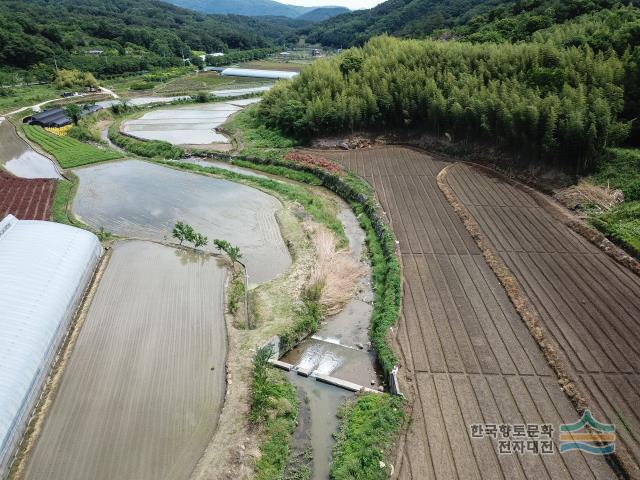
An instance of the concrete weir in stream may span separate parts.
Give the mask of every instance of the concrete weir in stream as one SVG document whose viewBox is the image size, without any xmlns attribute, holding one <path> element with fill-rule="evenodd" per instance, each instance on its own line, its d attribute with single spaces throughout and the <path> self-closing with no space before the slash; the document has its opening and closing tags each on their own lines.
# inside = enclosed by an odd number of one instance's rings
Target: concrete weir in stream
<svg viewBox="0 0 640 480">
<path fill-rule="evenodd" d="M 340 407 L 344 402 L 354 397 L 355 392 L 363 388 L 367 391 L 377 391 L 382 384 L 382 376 L 378 370 L 375 355 L 369 344 L 368 333 L 372 310 L 373 290 L 371 283 L 371 269 L 368 260 L 363 259 L 365 232 L 361 229 L 358 220 L 349 207 L 344 205 L 339 215 L 349 242 L 350 255 L 362 265 L 364 272 L 360 279 L 356 293 L 339 314 L 329 317 L 316 334 L 302 342 L 273 364 L 279 368 L 290 369 L 289 378 L 305 396 L 301 399 L 310 411 L 309 443 L 313 454 L 312 469 L 312 480 L 328 480 L 331 454 L 335 441 L 333 436 L 339 428 L 337 414 Z"/>
</svg>

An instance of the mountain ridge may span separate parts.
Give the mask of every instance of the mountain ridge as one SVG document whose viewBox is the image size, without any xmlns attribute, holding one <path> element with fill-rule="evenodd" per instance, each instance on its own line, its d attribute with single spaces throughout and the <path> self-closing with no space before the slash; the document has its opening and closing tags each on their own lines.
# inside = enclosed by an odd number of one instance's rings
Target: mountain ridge
<svg viewBox="0 0 640 480">
<path fill-rule="evenodd" d="M 292 18 L 298 18 L 306 20 L 321 21 L 336 15 L 349 12 L 349 8 L 341 7 L 308 7 L 292 5 L 271 0 L 169 0 L 172 4 L 195 11 L 212 14 L 229 14 L 258 17 L 265 16 L 282 16 Z M 308 14 L 311 18 L 301 18 Z"/>
</svg>

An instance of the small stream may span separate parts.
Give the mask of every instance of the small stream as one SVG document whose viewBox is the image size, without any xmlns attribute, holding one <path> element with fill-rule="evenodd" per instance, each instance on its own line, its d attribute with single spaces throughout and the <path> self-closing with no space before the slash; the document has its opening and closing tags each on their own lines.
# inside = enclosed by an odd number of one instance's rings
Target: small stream
<svg viewBox="0 0 640 480">
<path fill-rule="evenodd" d="M 342 389 L 315 381 L 312 377 L 314 373 L 327 375 L 375 389 L 382 385 L 382 377 L 378 371 L 375 354 L 370 347 L 368 332 L 372 310 L 373 290 L 370 279 L 371 269 L 368 260 L 363 258 L 365 234 L 352 210 L 345 204 L 338 217 L 343 224 L 349 243 L 350 255 L 361 263 L 364 272 L 357 287 L 357 292 L 340 313 L 329 318 L 316 334 L 301 343 L 282 357 L 282 361 L 312 373 L 310 378 L 303 377 L 293 371 L 288 374 L 291 382 L 304 392 L 310 411 L 310 442 L 313 453 L 312 480 L 328 480 L 332 449 L 335 443 L 333 435 L 338 430 L 339 422 L 336 415 L 340 405 L 349 398 L 353 398 L 354 394 Z"/>
</svg>

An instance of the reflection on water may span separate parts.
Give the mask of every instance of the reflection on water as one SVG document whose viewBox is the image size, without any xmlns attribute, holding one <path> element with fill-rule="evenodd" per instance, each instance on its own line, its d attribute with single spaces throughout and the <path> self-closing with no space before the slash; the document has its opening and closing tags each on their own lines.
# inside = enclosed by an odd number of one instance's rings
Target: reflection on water
<svg viewBox="0 0 640 480">
<path fill-rule="evenodd" d="M 0 161 L 8 171 L 18 177 L 25 178 L 61 178 L 52 160 L 36 152 L 22 139 L 17 134 L 13 125 L 7 120 L 0 117 Z"/>
<path fill-rule="evenodd" d="M 123 131 L 142 139 L 165 141 L 177 145 L 203 145 L 213 143 L 229 143 L 228 138 L 214 130 L 223 123 L 233 114 L 241 110 L 243 106 L 237 106 L 230 103 L 213 103 L 211 104 L 197 104 L 179 108 L 161 109 L 149 112 L 137 119 L 126 121 L 123 125 Z"/>
<path fill-rule="evenodd" d="M 240 247 L 252 283 L 261 283 L 269 280 L 288 269 L 291 259 L 280 233 L 274 214 L 281 205 L 277 199 L 258 190 L 236 183 L 172 169 L 143 161 L 129 160 L 103 164 L 74 170 L 80 180 L 77 194 L 74 200 L 74 211 L 83 221 L 96 228 L 102 227 L 116 235 L 161 240 L 170 239 L 173 226 L 177 220 L 184 221 L 209 238 L 210 243 L 205 249 L 215 251 L 212 241 L 217 238 L 225 239 Z"/>
</svg>

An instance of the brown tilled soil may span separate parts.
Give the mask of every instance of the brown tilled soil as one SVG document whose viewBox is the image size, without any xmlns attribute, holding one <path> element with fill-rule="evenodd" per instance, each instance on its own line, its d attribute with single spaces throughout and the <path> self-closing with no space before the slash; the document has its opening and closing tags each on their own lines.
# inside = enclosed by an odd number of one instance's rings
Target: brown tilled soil
<svg viewBox="0 0 640 480">
<path fill-rule="evenodd" d="M 471 236 L 438 187 L 436 176 L 447 164 L 421 152 L 398 146 L 343 152 L 322 152 L 364 178 L 372 185 L 397 237 L 403 265 L 404 287 L 403 307 L 397 337 L 405 377 L 403 388 L 412 401 L 412 422 L 400 448 L 395 470 L 397 478 L 414 480 L 466 478 L 509 479 L 614 478 L 615 474 L 603 458 L 578 453 L 547 455 L 499 455 L 495 439 L 471 439 L 470 425 L 476 423 L 551 423 L 555 426 L 554 441 L 557 452 L 557 424 L 577 421 L 576 411 L 559 386 L 556 376 Z"/>
<path fill-rule="evenodd" d="M 116 244 L 109 264 L 100 282 L 64 372 L 57 392 L 26 465 L 24 479 L 107 480 L 184 479 L 188 478 L 216 429 L 225 394 L 226 340 L 223 307 L 224 270 L 214 258 L 147 242 L 132 241 Z"/>
<path fill-rule="evenodd" d="M 22 220 L 49 220 L 53 194 L 55 187 L 55 181 L 47 179 L 25 179 L 12 177 L 0 171 L 0 219 L 4 218 L 7 214 L 12 214 Z"/>
<path fill-rule="evenodd" d="M 531 302 L 540 321 L 568 369 L 568 374 L 598 420 L 616 424 L 618 437 L 617 452 L 632 476 L 639 475 L 640 453 L 640 278 L 552 216 L 548 210 L 550 200 L 531 195 L 525 190 L 469 165 L 457 164 L 448 170 L 445 181 L 473 217 L 484 236 L 516 279 Z"/>
</svg>

